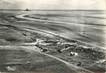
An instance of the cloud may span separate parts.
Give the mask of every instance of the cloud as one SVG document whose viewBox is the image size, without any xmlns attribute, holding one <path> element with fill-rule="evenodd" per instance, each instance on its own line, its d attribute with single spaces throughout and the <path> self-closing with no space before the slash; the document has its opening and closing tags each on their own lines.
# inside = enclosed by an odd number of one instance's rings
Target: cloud
<svg viewBox="0 0 106 73">
<path fill-rule="evenodd" d="M 106 1 L 104 0 L 29 0 L 30 5 L 29 6 L 30 8 L 37 9 L 106 9 Z"/>
<path fill-rule="evenodd" d="M 0 9 L 17 9 L 21 7 L 18 2 L 14 1 L 6 0 L 1 0 L 0 3 Z"/>
<path fill-rule="evenodd" d="M 0 3 L 0 8 L 19 8 L 24 9 L 24 8 L 39 9 L 106 9 L 106 1 L 104 0 L 1 0 Z"/>
</svg>

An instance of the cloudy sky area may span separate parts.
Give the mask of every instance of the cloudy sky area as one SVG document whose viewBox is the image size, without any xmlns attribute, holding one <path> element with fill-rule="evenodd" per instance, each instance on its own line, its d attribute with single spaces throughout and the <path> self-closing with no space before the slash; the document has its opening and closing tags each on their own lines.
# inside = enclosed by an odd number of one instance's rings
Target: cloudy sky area
<svg viewBox="0 0 106 73">
<path fill-rule="evenodd" d="M 106 0 L 0 0 L 0 9 L 23 9 L 27 8 L 34 9 L 97 9 L 101 10 L 105 9 L 106 11 Z"/>
</svg>

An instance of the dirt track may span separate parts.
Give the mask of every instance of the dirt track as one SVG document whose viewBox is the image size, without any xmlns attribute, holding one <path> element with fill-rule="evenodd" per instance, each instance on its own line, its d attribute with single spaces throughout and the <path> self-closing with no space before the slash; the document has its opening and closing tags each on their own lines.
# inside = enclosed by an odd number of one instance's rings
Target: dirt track
<svg viewBox="0 0 106 73">
<path fill-rule="evenodd" d="M 36 58 L 42 58 L 38 61 L 43 61 L 42 63 L 36 66 L 35 67 L 35 68 L 31 68 L 35 66 L 32 66 L 32 67 L 28 69 L 35 69 L 35 71 L 37 71 L 36 69 L 37 68 L 39 72 L 39 66 L 47 66 L 47 68 L 44 68 L 43 72 L 47 69 L 49 69 L 55 73 L 70 73 L 70 71 L 74 73 L 83 73 L 81 72 L 88 73 L 94 73 L 90 71 L 80 67 L 75 66 L 64 60 L 56 56 L 49 54 L 48 54 L 41 52 L 39 48 L 36 49 L 36 45 L 35 47 L 36 41 L 35 43 L 36 39 L 35 34 L 36 32 L 42 34 L 43 36 L 43 37 L 56 38 L 53 36 L 61 36 L 63 37 L 71 40 L 72 39 L 79 40 L 79 41 L 91 44 L 94 46 L 105 47 L 103 46 L 105 42 L 102 39 L 103 36 L 101 36 L 103 32 L 102 26 L 98 26 L 97 24 L 98 29 L 94 24 L 92 28 L 92 25 L 83 25 L 85 24 L 74 25 L 73 23 L 69 23 L 58 21 L 50 20 L 46 20 L 31 18 L 29 14 L 29 17 L 25 17 L 26 14 L 24 14 L 17 16 L 17 14 L 14 16 L 10 15 L 10 17 L 7 13 L 7 15 L 5 15 L 0 19 L 4 22 L 1 22 L 0 26 L 4 28 L 0 28 L 0 38 L 1 42 L 0 43 L 2 46 L 1 45 L 0 49 L 3 48 L 8 49 L 8 48 L 12 49 L 17 48 L 15 49 L 25 48 L 22 50 L 29 52 L 29 51 L 32 52 L 33 50 L 33 54 L 31 54 L 31 61 L 32 63 L 30 65 L 36 64 L 36 62 L 34 62 Z M 10 62 L 11 64 L 11 60 L 14 64 L 15 59 L 13 57 L 13 61 L 11 58 L 13 56 L 10 56 Z M 58 67 L 64 67 L 56 71 L 56 67 L 58 69 Z M 34 54 L 35 52 L 35 55 L 43 55 L 38 57 L 32 55 L 34 55 Z M 53 59 L 54 65 L 53 63 L 53 67 L 52 68 L 52 63 L 51 59 Z M 86 29 L 80 30 L 82 27 L 86 27 Z M 44 63 L 47 61 L 48 62 L 50 59 L 50 63 Z M 97 33 L 98 30 L 98 34 L 96 35 L 93 33 Z M 59 63 L 57 67 L 56 66 L 57 62 Z M 19 65 L 21 62 L 19 58 L 19 60 Z M 14 52 L 13 53 L 12 51 L 13 55 L 15 55 Z M 7 54 L 9 55 L 11 52 Z M 46 56 L 45 58 L 44 60 L 44 56 Z M 47 59 L 46 61 L 46 57 L 48 57 Z M 80 32 L 77 31 L 81 30 L 80 31 Z M 11 46 L 15 45 L 14 46 L 14 47 Z M 65 65 L 66 68 L 64 68 Z M 16 66 L 18 69 L 17 65 Z M 36 17 L 35 15 L 34 17 Z M 6 46 L 7 44 L 7 48 Z M 30 55 L 30 53 L 28 54 Z M 21 56 L 20 54 L 19 56 Z M 36 67 L 38 66 L 38 68 Z M 49 60 L 48 59 L 49 57 Z M 51 65 L 48 65 L 49 64 Z M 62 66 L 61 65 L 62 63 Z"/>
</svg>

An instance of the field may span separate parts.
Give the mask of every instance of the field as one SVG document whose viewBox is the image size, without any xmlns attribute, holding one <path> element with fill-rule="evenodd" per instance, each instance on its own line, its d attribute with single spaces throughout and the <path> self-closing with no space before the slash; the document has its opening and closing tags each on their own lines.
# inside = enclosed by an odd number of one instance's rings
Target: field
<svg viewBox="0 0 106 73">
<path fill-rule="evenodd" d="M 106 53 L 105 44 L 106 46 L 105 39 L 105 31 L 106 23 L 105 25 L 106 17 L 106 12 L 104 11 L 99 11 L 93 10 L 95 11 L 90 10 L 82 11 L 84 10 L 78 11 L 74 10 L 70 11 L 54 11 L 50 10 L 52 11 L 1 11 L 0 14 L 0 71 L 3 72 L 23 72 L 28 71 L 26 72 L 43 73 L 93 73 L 104 73 L 106 70 L 106 66 L 105 68 L 106 63 L 106 59 L 105 57 Z"/>
</svg>

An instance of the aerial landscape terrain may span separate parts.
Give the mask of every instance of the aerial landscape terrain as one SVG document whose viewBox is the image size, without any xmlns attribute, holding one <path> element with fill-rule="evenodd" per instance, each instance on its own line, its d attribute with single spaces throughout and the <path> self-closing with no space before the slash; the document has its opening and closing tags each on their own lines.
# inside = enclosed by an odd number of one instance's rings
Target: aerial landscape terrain
<svg viewBox="0 0 106 73">
<path fill-rule="evenodd" d="M 2 10 L 1 8 L 0 13 L 0 73 L 28 73 L 106 73 L 106 42 L 105 38 L 106 34 L 105 27 L 106 29 L 106 11 L 104 10 L 27 10 L 29 9 L 23 10 Z"/>
</svg>

